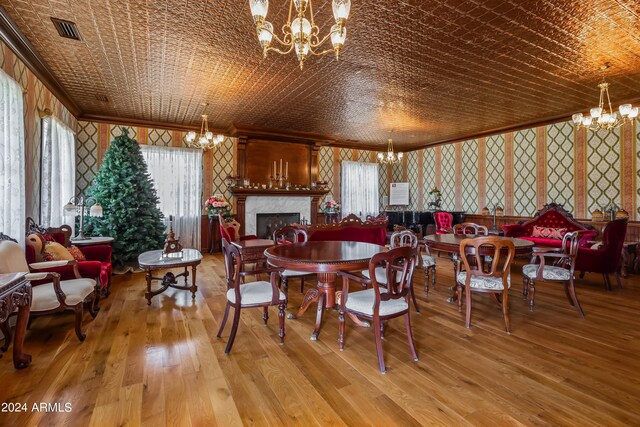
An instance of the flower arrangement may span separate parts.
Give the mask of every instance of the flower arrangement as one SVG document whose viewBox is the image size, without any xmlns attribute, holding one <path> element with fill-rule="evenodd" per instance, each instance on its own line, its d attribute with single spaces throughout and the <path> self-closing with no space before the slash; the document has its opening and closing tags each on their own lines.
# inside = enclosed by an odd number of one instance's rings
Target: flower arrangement
<svg viewBox="0 0 640 427">
<path fill-rule="evenodd" d="M 231 206 L 226 200 L 223 195 L 219 194 L 215 194 L 208 198 L 205 202 L 204 206 L 208 216 L 216 216 L 220 213 L 225 219 L 229 219 L 232 217 L 231 212 Z"/>
<path fill-rule="evenodd" d="M 321 211 L 326 214 L 331 213 L 339 213 L 341 209 L 341 205 L 336 201 L 332 199 L 324 203 L 321 208 Z"/>
</svg>

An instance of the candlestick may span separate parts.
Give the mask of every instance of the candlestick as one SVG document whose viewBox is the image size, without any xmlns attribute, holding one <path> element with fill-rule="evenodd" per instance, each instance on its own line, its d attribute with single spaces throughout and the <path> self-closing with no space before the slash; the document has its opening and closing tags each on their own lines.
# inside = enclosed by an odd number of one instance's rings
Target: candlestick
<svg viewBox="0 0 640 427">
<path fill-rule="evenodd" d="M 285 177 L 287 177 L 287 179 L 289 175 L 288 172 L 288 160 L 286 163 L 285 173 Z"/>
<path fill-rule="evenodd" d="M 284 175 L 283 174 L 283 162 L 281 157 L 280 162 L 280 176 Z"/>
<path fill-rule="evenodd" d="M 273 176 L 276 176 L 277 174 L 276 161 L 274 160 Z"/>
</svg>

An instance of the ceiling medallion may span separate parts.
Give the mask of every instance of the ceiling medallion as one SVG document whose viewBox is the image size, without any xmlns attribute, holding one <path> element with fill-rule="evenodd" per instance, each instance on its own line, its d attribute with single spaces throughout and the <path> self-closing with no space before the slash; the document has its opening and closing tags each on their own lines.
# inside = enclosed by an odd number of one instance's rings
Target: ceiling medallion
<svg viewBox="0 0 640 427">
<path fill-rule="evenodd" d="M 380 151 L 377 156 L 379 163 L 384 164 L 392 164 L 401 163 L 403 156 L 403 152 L 395 153 L 394 154 L 392 139 L 388 139 L 388 147 L 386 155 Z"/>
<path fill-rule="evenodd" d="M 612 109 L 608 88 L 609 84 L 604 79 L 598 86 L 600 89 L 600 94 L 598 107 L 590 108 L 590 115 L 584 115 L 580 113 L 573 114 L 572 119 L 575 125 L 581 128 L 585 128 L 592 131 L 605 130 L 611 130 L 619 127 L 629 121 L 633 121 L 634 118 L 638 117 L 639 107 L 634 107 L 630 104 L 624 104 L 619 106 L 619 114 Z"/>
<path fill-rule="evenodd" d="M 330 32 L 320 40 L 319 33 L 319 27 L 315 24 L 312 4 L 312 0 L 290 0 L 289 14 L 287 21 L 282 27 L 283 38 L 275 34 L 273 24 L 266 19 L 269 4 L 269 0 L 249 0 L 251 12 L 256 28 L 258 39 L 263 50 L 263 54 L 265 58 L 270 50 L 285 55 L 295 51 L 302 70 L 304 63 L 309 54 L 317 56 L 335 52 L 337 61 L 346 37 L 346 22 L 349 16 L 351 0 L 332 0 L 333 15 L 336 23 L 332 26 Z M 318 51 L 313 49 L 321 47 L 329 38 L 334 48 Z M 271 43 L 274 38 L 282 46 L 284 50 L 277 47 L 271 47 Z M 291 20 L 294 9 L 297 13 L 295 19 Z M 307 5 L 309 10 L 309 20 L 306 16 Z"/>
<path fill-rule="evenodd" d="M 203 113 L 201 128 L 199 135 L 194 131 L 190 131 L 187 133 L 186 140 L 188 146 L 190 147 L 202 149 L 205 151 L 217 146 L 224 140 L 224 135 L 219 134 L 214 136 L 213 132 L 209 131 L 208 126 L 208 116 Z"/>
</svg>

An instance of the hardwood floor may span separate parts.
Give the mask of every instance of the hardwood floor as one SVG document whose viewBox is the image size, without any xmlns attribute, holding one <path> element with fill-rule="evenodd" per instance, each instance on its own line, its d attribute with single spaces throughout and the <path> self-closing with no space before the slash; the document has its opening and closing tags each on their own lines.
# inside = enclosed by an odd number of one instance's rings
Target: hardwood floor
<svg viewBox="0 0 640 427">
<path fill-rule="evenodd" d="M 188 291 L 170 290 L 154 299 L 149 308 L 144 297 L 144 275 L 139 273 L 113 277 L 112 295 L 101 303 L 102 310 L 94 321 L 85 315 L 86 342 L 80 344 L 73 331 L 72 314 L 35 318 L 25 340 L 25 348 L 34 358 L 30 368 L 14 371 L 9 350 L 0 361 L 0 402 L 27 403 L 27 413 L 0 413 L 1 425 L 151 426 L 271 425 L 640 425 L 640 327 L 640 280 L 637 275 L 623 281 L 623 289 L 606 292 L 601 277 L 589 275 L 576 286 L 586 317 L 582 320 L 568 303 L 560 284 L 539 283 L 536 294 L 536 310 L 531 313 L 521 298 L 521 263 L 513 268 L 513 287 L 510 293 L 512 335 L 504 333 L 501 311 L 488 295 L 473 295 L 472 329 L 464 329 L 464 315 L 446 301 L 453 278 L 450 261 L 438 258 L 437 289 L 425 297 L 422 290 L 423 275 L 418 271 L 415 283 L 422 314 L 411 313 L 414 336 L 420 360 L 412 362 L 401 318 L 390 321 L 385 331 L 384 351 L 388 369 L 386 376 L 379 373 L 372 330 L 357 327 L 347 318 L 345 351 L 339 352 L 337 312 L 328 312 L 318 341 L 309 341 L 316 313 L 311 309 L 300 320 L 287 320 L 285 346 L 278 345 L 277 310 L 271 310 L 269 324 L 264 327 L 261 310 L 245 309 L 231 355 L 224 355 L 230 324 L 220 340 L 215 337 L 225 307 L 222 257 L 208 255 L 198 270 L 198 294 L 194 303 Z M 71 403 L 71 412 L 32 412 L 33 403 Z M 291 280 L 289 313 L 302 302 L 297 280 Z"/>
</svg>

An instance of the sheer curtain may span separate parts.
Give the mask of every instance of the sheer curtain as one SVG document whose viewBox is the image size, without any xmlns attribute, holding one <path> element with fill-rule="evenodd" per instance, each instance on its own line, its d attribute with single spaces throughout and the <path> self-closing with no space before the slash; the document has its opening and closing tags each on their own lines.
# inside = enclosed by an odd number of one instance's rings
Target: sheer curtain
<svg viewBox="0 0 640 427">
<path fill-rule="evenodd" d="M 56 118 L 49 116 L 42 120 L 41 194 L 41 224 L 46 227 L 52 226 L 57 227 L 65 223 L 64 212 L 63 208 L 75 194 L 75 177 L 76 171 L 75 162 L 76 156 L 75 151 L 75 135 L 70 129 Z"/>
<path fill-rule="evenodd" d="M 203 161 L 202 151 L 194 149 L 141 145 L 142 154 L 147 164 L 149 173 L 153 181 L 159 197 L 159 207 L 165 216 L 165 221 L 168 225 L 169 214 L 174 216 L 174 229 L 176 236 L 185 248 L 200 248 L 200 224 L 202 208 L 202 173 Z"/>
<path fill-rule="evenodd" d="M 26 217 L 25 162 L 24 128 L 23 105 L 23 91 L 21 86 L 0 69 L 0 231 L 17 240 L 23 246 L 25 242 L 24 230 Z"/>
<path fill-rule="evenodd" d="M 378 177 L 378 163 L 370 163 L 347 161 L 342 161 L 341 168 L 341 196 L 343 216 L 353 213 L 363 218 L 368 214 L 377 215 L 379 208 Z"/>
</svg>

